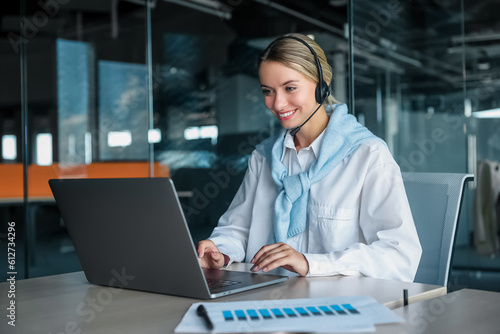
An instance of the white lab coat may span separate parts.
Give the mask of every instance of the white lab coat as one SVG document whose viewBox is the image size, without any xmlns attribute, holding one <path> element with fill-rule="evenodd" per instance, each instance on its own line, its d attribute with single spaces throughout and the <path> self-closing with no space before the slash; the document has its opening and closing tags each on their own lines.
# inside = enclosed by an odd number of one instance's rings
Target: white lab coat
<svg viewBox="0 0 500 334">
<path fill-rule="evenodd" d="M 404 188 L 400 170 L 386 146 L 379 139 L 366 141 L 324 178 L 310 187 L 306 231 L 287 240 L 288 244 L 305 256 L 309 264 L 308 276 L 327 275 L 362 275 L 378 278 L 413 281 L 422 252 Z M 267 244 L 274 218 L 274 203 L 278 193 L 267 160 L 255 150 L 250 157 L 245 177 L 229 208 L 219 221 L 210 238 L 224 254 L 228 255 L 232 261 L 249 262 L 260 248 Z M 307 170 L 316 158 L 321 146 L 323 133 L 308 147 L 301 149 L 297 155 L 291 135 L 287 134 L 284 143 L 285 148 L 282 160 L 291 175 Z"/>
</svg>

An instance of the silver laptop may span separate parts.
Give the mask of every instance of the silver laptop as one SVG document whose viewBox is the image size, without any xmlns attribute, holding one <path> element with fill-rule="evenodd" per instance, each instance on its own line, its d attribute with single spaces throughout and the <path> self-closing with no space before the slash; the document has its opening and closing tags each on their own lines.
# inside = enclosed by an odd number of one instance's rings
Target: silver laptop
<svg viewBox="0 0 500 334">
<path fill-rule="evenodd" d="M 286 276 L 224 270 L 211 270 L 200 267 L 196 251 L 172 180 L 168 178 L 134 178 L 116 179 L 55 179 L 48 181 L 87 279 L 92 284 L 116 287 L 202 299 L 209 299 L 285 281 Z"/>
</svg>

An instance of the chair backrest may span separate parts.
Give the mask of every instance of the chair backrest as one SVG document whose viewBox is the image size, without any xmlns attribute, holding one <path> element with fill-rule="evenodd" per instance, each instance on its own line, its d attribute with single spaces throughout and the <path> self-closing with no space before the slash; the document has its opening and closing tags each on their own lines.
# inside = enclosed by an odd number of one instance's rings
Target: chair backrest
<svg viewBox="0 0 500 334">
<path fill-rule="evenodd" d="M 451 264 L 451 260 L 465 184 L 474 178 L 472 174 L 450 173 L 402 173 L 405 187 L 410 206 L 423 252 L 414 282 L 447 286 L 449 269 Z"/>
</svg>

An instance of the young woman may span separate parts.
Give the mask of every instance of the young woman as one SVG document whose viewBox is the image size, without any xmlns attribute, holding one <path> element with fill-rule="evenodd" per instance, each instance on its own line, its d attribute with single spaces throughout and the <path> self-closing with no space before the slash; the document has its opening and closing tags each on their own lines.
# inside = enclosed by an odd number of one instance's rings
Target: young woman
<svg viewBox="0 0 500 334">
<path fill-rule="evenodd" d="M 259 61 L 259 75 L 266 106 L 280 121 L 283 128 L 282 132 L 262 142 L 251 155 L 244 180 L 230 206 L 209 238 L 198 243 L 199 260 L 203 267 L 220 268 L 234 261 L 244 261 L 253 263 L 252 271 L 268 271 L 281 266 L 302 276 L 327 275 L 358 275 L 407 281 L 413 281 L 421 255 L 421 249 L 404 188 L 400 170 L 383 141 L 375 136 L 348 114 L 346 106 L 329 95 L 329 87 L 326 83 L 331 82 L 332 72 L 322 49 L 311 39 L 304 35 L 290 34 L 274 40 L 261 55 Z M 332 114 L 327 114 L 324 104 L 331 104 Z"/>
</svg>

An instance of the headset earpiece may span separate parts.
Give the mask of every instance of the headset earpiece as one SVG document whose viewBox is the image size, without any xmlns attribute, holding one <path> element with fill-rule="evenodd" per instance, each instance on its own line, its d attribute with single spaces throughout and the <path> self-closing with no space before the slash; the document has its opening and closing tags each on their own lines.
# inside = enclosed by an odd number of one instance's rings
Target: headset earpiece
<svg viewBox="0 0 500 334">
<path fill-rule="evenodd" d="M 321 104 L 325 103 L 324 102 L 330 94 L 330 91 L 328 86 L 324 80 L 321 80 L 316 87 L 315 96 L 317 103 Z"/>
</svg>

